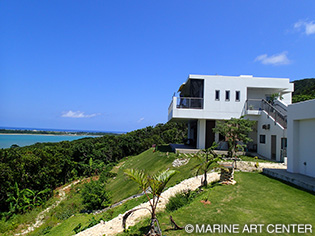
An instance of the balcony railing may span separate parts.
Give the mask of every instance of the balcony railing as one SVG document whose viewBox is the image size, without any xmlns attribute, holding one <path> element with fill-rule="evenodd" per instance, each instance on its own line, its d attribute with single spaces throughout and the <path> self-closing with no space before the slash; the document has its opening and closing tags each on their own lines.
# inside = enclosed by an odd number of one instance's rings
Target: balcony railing
<svg viewBox="0 0 315 236">
<path fill-rule="evenodd" d="M 286 128 L 287 126 L 287 119 L 286 110 L 283 108 L 278 110 L 277 108 L 268 102 L 264 99 L 249 99 L 246 101 L 246 105 L 245 109 L 248 110 L 255 110 L 262 111 L 262 110 L 266 111 L 269 116 L 270 116 L 283 127 Z"/>
<path fill-rule="evenodd" d="M 262 105 L 262 109 L 266 111 L 273 119 L 274 117 L 275 122 L 278 122 L 282 127 L 287 128 L 287 115 L 281 112 L 276 108 L 265 100 L 263 98 Z"/>
<path fill-rule="evenodd" d="M 177 101 L 176 108 L 183 109 L 203 109 L 203 103 L 204 99 L 203 98 L 189 97 L 177 97 Z"/>
<path fill-rule="evenodd" d="M 248 110 L 262 110 L 262 99 L 249 99 L 246 101 L 246 105 L 245 109 Z"/>
</svg>

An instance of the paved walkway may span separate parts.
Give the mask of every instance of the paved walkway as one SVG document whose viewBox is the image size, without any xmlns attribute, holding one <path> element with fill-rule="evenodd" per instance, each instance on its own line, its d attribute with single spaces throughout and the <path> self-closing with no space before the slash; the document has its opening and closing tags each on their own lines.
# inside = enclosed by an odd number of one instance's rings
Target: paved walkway
<svg viewBox="0 0 315 236">
<path fill-rule="evenodd" d="M 114 235 L 123 232 L 122 222 L 122 218 L 125 213 L 124 213 L 109 221 L 100 223 L 88 229 L 77 234 L 77 236 L 93 236 Z M 195 190 L 200 186 L 203 175 L 199 175 L 201 176 L 194 177 L 187 179 L 163 192 L 160 199 L 157 210 L 160 211 L 164 209 L 167 202 L 170 197 L 181 191 L 186 190 Z M 127 221 L 127 227 L 132 226 L 139 222 L 142 219 L 150 215 L 149 210 L 139 210 L 135 212 L 130 215 Z M 220 180 L 219 179 L 219 175 L 217 172 L 213 172 L 208 175 L 208 183 Z M 149 202 L 146 202 L 137 206 L 133 209 L 144 207 L 149 208 Z"/>
<path fill-rule="evenodd" d="M 121 214 L 115 218 L 107 222 L 102 222 L 86 230 L 75 235 L 79 236 L 100 236 L 107 235 L 105 236 L 114 235 L 123 232 L 122 222 L 122 218 L 125 213 Z M 189 190 L 194 190 L 198 188 L 201 184 L 201 180 L 204 175 L 200 175 L 200 176 L 187 179 L 176 185 L 168 189 L 162 193 L 158 206 L 158 211 L 163 210 L 170 197 L 181 191 L 191 189 Z M 255 162 L 237 161 L 237 169 L 241 171 L 249 172 L 254 171 L 261 171 L 265 168 L 273 168 L 284 169 L 287 167 L 283 164 L 277 163 L 264 163 L 260 162 L 258 167 L 255 166 Z M 127 221 L 127 227 L 132 226 L 139 222 L 142 218 L 149 217 L 149 211 L 145 210 L 138 210 L 130 215 Z M 208 182 L 218 181 L 220 177 L 217 172 L 213 172 L 208 174 Z M 134 209 L 145 207 L 149 208 L 149 204 L 150 203 L 146 202 L 135 207 Z"/>
<path fill-rule="evenodd" d="M 283 180 L 290 183 L 300 187 L 309 191 L 315 192 L 315 178 L 296 173 L 291 173 L 286 171 L 288 170 L 284 169 L 266 168 L 263 171 L 263 173 L 267 175 L 278 179 Z"/>
</svg>

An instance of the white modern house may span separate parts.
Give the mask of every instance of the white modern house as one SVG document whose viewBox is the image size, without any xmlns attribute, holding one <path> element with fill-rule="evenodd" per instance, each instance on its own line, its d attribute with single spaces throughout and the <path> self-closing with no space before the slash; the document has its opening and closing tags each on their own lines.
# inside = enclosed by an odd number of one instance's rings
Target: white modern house
<svg viewBox="0 0 315 236">
<path fill-rule="evenodd" d="M 188 137 L 191 143 L 195 148 L 200 149 L 210 147 L 214 140 L 220 144 L 221 149 L 227 148 L 223 137 L 215 133 L 211 130 L 216 126 L 216 121 L 221 120 L 226 120 L 243 116 L 251 120 L 255 120 L 256 124 L 250 136 L 254 141 L 247 146 L 249 150 L 255 152 L 264 157 L 275 160 L 280 161 L 286 156 L 287 136 L 287 120 L 286 116 L 287 110 L 287 105 L 291 103 L 291 95 L 293 91 L 293 85 L 288 78 L 274 78 L 254 77 L 250 75 L 232 76 L 210 75 L 189 75 L 187 81 L 181 85 L 178 91 L 180 93 L 179 97 L 173 97 L 168 110 L 168 121 L 188 122 Z M 277 100 L 271 104 L 267 102 L 274 93 L 280 96 L 281 100 Z"/>
<path fill-rule="evenodd" d="M 288 156 L 287 171 L 293 173 L 297 173 L 305 175 L 312 177 L 315 177 L 315 100 L 311 100 L 307 101 L 293 104 L 288 107 Z"/>
</svg>

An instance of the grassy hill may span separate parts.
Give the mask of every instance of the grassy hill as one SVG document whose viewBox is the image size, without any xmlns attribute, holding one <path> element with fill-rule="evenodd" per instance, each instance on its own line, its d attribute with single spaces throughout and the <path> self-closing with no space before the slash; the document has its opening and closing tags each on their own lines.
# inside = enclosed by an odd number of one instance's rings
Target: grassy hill
<svg viewBox="0 0 315 236">
<path fill-rule="evenodd" d="M 293 81 L 294 85 L 294 92 L 292 98 L 292 102 L 294 103 L 307 100 L 314 99 L 315 99 L 315 78 L 307 78 L 309 79 L 304 79 Z"/>
<path fill-rule="evenodd" d="M 250 223 L 300 223 L 315 222 L 315 203 L 315 196 L 257 173 L 236 173 L 237 186 L 227 186 L 215 185 L 203 191 L 189 204 L 171 213 L 163 212 L 158 215 L 164 235 L 185 235 L 185 231 L 176 231 L 170 230 L 169 213 L 181 227 L 189 223 L 195 223 L 202 222 L 206 224 L 216 223 L 220 224 L 227 223 L 243 224 Z M 145 196 L 127 201 L 121 205 L 102 213 L 96 215 L 79 212 L 83 207 L 81 201 L 80 190 L 83 184 L 73 185 L 68 193 L 68 198 L 46 215 L 44 224 L 28 235 L 35 236 L 43 235 L 54 236 L 66 236 L 75 234 L 73 229 L 81 225 L 81 229 L 99 223 L 101 219 L 107 221 L 148 200 Z M 188 164 L 176 168 L 171 165 L 174 160 L 184 156 L 169 152 L 169 148 L 165 146 L 154 152 L 152 148 L 138 155 L 123 158 L 111 171 L 118 175 L 109 181 L 106 187 L 112 194 L 113 203 L 118 202 L 134 194 L 141 193 L 137 185 L 125 177 L 122 171 L 126 168 L 146 169 L 150 174 L 170 168 L 179 171 L 171 180 L 167 186 L 172 186 L 194 175 L 191 169 L 196 163 L 194 159 L 190 160 Z M 131 228 L 130 232 L 122 235 L 141 235 L 147 231 L 148 218 L 137 225 Z M 40 210 L 36 209 L 21 217 L 20 222 L 25 222 L 28 217 L 34 217 Z M 22 226 L 13 228 L 2 235 L 12 235 L 20 231 Z M 205 205 L 199 201 L 207 197 L 211 200 L 211 205 Z M 253 158 L 245 157 L 246 161 L 254 160 Z M 19 222 L 19 218 L 14 218 L 15 222 Z M 54 199 L 46 207 L 53 203 Z"/>
<path fill-rule="evenodd" d="M 177 154 L 170 152 L 169 146 L 161 146 L 159 151 L 154 152 L 152 148 L 136 156 L 131 156 L 123 158 L 112 170 L 112 172 L 117 173 L 117 176 L 109 181 L 106 187 L 112 194 L 112 202 L 115 203 L 120 201 L 130 196 L 141 192 L 136 184 L 124 176 L 123 170 L 127 168 L 134 168 L 143 169 L 150 173 L 154 173 L 165 170 L 168 168 L 175 169 L 179 171 L 168 184 L 167 187 L 172 186 L 187 178 L 191 177 L 195 174 L 190 170 L 196 163 L 193 159 L 186 165 L 175 168 L 172 166 L 172 162 L 179 157 Z M 80 189 L 82 188 L 82 184 L 78 184 L 72 187 L 68 193 L 68 198 L 62 202 L 59 206 L 49 212 L 45 218 L 46 219 L 44 224 L 28 235 L 36 236 L 43 235 L 62 235 L 66 236 L 75 234 L 74 233 L 73 229 L 80 224 L 85 227 L 94 223 L 99 223 L 101 219 L 107 221 L 147 200 L 145 196 L 127 201 L 123 204 L 108 211 L 94 216 L 93 214 L 80 213 L 80 210 L 84 208 L 81 202 Z M 17 225 L 23 223 L 31 222 L 39 212 L 41 209 L 36 209 L 29 213 L 19 216 L 13 220 L 13 224 Z M 7 227 L 6 233 L 0 234 L 1 235 L 11 235 L 19 231 L 22 227 L 2 225 L 2 227 Z M 54 198 L 45 207 L 58 199 L 58 197 Z"/>
<path fill-rule="evenodd" d="M 157 215 L 164 235 L 172 236 L 173 235 L 200 235 L 195 232 L 189 234 L 182 230 L 173 230 L 169 218 L 170 214 L 179 226 L 184 227 L 188 224 L 199 225 L 205 224 L 205 230 L 208 224 L 212 227 L 214 224 L 219 225 L 225 225 L 234 224 L 238 225 L 239 230 L 237 235 L 250 235 L 247 233 L 242 233 L 245 225 L 252 224 L 263 224 L 260 235 L 271 235 L 267 231 L 268 224 L 311 224 L 314 232 L 315 223 L 315 197 L 314 195 L 258 173 L 235 172 L 235 178 L 238 184 L 234 185 L 215 185 L 205 190 L 200 194 L 189 204 L 173 212 L 162 212 Z M 142 235 L 148 231 L 149 219 L 145 219 L 140 223 L 130 228 L 128 233 L 123 233 L 118 235 Z M 224 233 L 216 231 L 217 232 L 210 235 L 234 235 L 230 233 Z M 206 204 L 201 201 L 205 198 L 208 198 L 212 204 Z M 278 235 L 296 235 L 292 233 L 282 233 Z M 312 233 L 302 235 L 313 235 Z M 269 230 L 274 229 L 270 226 Z"/>
</svg>

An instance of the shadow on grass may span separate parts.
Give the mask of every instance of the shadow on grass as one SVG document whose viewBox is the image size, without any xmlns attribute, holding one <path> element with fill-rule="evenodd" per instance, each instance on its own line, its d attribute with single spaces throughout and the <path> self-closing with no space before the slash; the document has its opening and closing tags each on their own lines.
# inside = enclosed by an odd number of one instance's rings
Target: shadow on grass
<svg viewBox="0 0 315 236">
<path fill-rule="evenodd" d="M 161 145 L 157 146 L 157 151 L 164 152 L 173 152 L 172 147 L 171 149 L 170 145 Z"/>
<path fill-rule="evenodd" d="M 162 231 L 164 232 L 175 231 L 179 231 L 184 229 L 176 229 L 172 228 L 168 228 L 164 230 Z"/>
<path fill-rule="evenodd" d="M 266 174 L 262 172 L 259 174 L 262 175 L 272 179 L 276 180 L 292 187 L 298 189 L 309 193 L 313 195 L 315 195 L 315 192 L 312 191 L 304 188 L 300 186 L 296 185 L 292 183 L 279 178 L 274 177 Z"/>
<path fill-rule="evenodd" d="M 139 228 L 136 233 L 130 232 L 126 235 L 130 236 L 134 236 L 145 235 L 149 232 L 150 228 L 150 226 L 143 226 Z"/>
<path fill-rule="evenodd" d="M 204 187 L 204 186 L 201 188 L 210 189 L 217 187 L 221 187 L 225 185 L 223 185 L 218 181 L 215 182 L 210 183 L 206 186 L 208 187 Z"/>
</svg>

